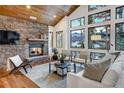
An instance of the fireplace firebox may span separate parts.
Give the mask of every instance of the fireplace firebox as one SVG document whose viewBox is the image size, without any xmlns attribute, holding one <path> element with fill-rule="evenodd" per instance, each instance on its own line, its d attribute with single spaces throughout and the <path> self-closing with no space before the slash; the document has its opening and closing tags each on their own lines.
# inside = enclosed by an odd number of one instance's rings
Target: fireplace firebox
<svg viewBox="0 0 124 93">
<path fill-rule="evenodd" d="M 43 51 L 44 43 L 42 42 L 35 42 L 31 41 L 33 42 L 29 42 L 29 57 L 40 56 L 44 54 Z"/>
</svg>

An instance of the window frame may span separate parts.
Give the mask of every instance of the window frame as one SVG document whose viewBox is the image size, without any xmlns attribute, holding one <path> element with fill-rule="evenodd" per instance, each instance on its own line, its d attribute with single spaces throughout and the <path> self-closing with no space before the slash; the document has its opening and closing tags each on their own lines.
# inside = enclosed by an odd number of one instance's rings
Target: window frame
<svg viewBox="0 0 124 93">
<path fill-rule="evenodd" d="M 106 53 L 96 52 L 91 52 L 90 55 L 91 60 L 100 60 L 104 57 L 105 57 Z M 102 58 L 95 58 L 93 58 L 97 56 L 96 55 L 99 57 L 100 57 L 101 54 L 102 56 Z M 99 55 L 100 56 L 98 56 L 98 55 Z M 104 55 L 105 56 L 103 56 L 103 55 Z"/>
<path fill-rule="evenodd" d="M 116 15 L 115 13 L 116 19 L 121 19 L 121 18 L 117 18 L 117 9 L 123 7 L 124 7 L 124 5 L 122 6 L 116 7 Z M 123 18 L 124 18 L 123 16 L 122 19 Z"/>
<path fill-rule="evenodd" d="M 57 31 L 56 34 L 56 48 L 63 48 L 63 35 L 63 31 Z M 57 35 L 59 33 L 61 33 L 62 35 L 62 40 L 61 45 L 62 43 L 61 47 L 58 47 L 58 45 L 57 40 L 58 42 Z"/>
<path fill-rule="evenodd" d="M 124 22 L 119 22 L 121 23 L 116 23 L 115 26 L 115 50 L 122 51 L 124 51 L 124 49 L 117 49 L 116 43 L 117 35 L 116 25 L 119 24 L 124 24 Z"/>
<path fill-rule="evenodd" d="M 90 33 L 89 29 L 92 28 L 94 28 L 106 26 L 110 27 L 110 33 L 109 31 L 110 35 L 109 40 L 111 40 L 111 25 L 109 23 L 108 25 L 104 25 L 91 27 L 88 28 L 88 50 L 89 49 L 102 50 L 107 50 L 107 47 L 109 47 L 110 50 L 110 45 L 105 48 L 104 49 L 102 48 L 90 48 L 90 45 L 89 47 L 90 44 L 89 45 L 90 40 L 90 34 L 89 33 Z M 106 33 L 106 35 L 107 35 L 107 34 Z M 105 42 L 105 41 L 104 40 L 104 42 Z M 107 42 L 106 41 L 106 43 L 107 43 Z"/>
<path fill-rule="evenodd" d="M 92 11 L 97 9 L 106 7 L 108 5 L 105 5 L 101 7 L 96 7 L 96 9 L 91 9 L 90 6 L 92 5 L 88 5 L 88 11 Z"/>
<path fill-rule="evenodd" d="M 72 57 L 78 57 L 79 59 L 80 53 L 80 51 L 72 50 L 71 49 L 71 53 Z M 79 52 L 79 55 L 76 54 L 78 54 Z M 74 56 L 73 54 L 74 52 Z"/>
<path fill-rule="evenodd" d="M 85 25 L 85 17 L 80 17 L 80 18 L 78 18 L 70 20 L 70 28 L 80 27 L 81 26 Z M 79 20 L 80 19 L 80 25 L 78 26 L 76 26 L 72 27 L 72 21 L 77 20 Z M 81 19 L 83 18 L 84 20 L 83 25 L 81 25 Z"/>
<path fill-rule="evenodd" d="M 84 30 L 84 36 L 85 34 L 85 28 L 81 28 L 83 29 L 78 29 L 70 30 L 70 44 L 70 48 L 83 49 L 85 49 L 85 42 L 84 44 L 84 48 L 80 47 L 81 48 L 76 47 L 72 47 L 71 44 L 72 46 L 71 42 L 72 44 L 71 40 L 72 42 L 71 32 L 73 31 L 80 30 Z M 82 36 L 82 33 L 81 34 Z M 85 38 L 86 40 L 86 37 Z M 85 41 L 85 40 L 84 39 L 84 41 Z"/>
<path fill-rule="evenodd" d="M 112 20 L 111 19 L 111 10 L 110 10 L 111 9 L 107 10 L 96 13 L 88 15 L 88 25 L 93 24 L 102 23 L 108 21 Z M 104 19 L 106 20 L 102 22 L 98 22 L 96 23 L 97 22 L 93 23 L 89 23 L 89 19 L 91 19 L 89 17 L 91 16 L 101 14 L 99 13 L 109 12 L 110 11 L 110 19 L 108 20 Z M 105 18 L 106 18 L 106 17 L 105 16 Z"/>
<path fill-rule="evenodd" d="M 53 32 L 50 32 L 51 36 L 51 45 L 53 48 Z"/>
</svg>

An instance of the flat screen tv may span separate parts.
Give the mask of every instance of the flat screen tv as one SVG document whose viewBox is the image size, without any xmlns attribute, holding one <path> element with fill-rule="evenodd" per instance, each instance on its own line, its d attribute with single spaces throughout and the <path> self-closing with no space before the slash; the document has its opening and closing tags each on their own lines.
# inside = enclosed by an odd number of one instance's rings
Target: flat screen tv
<svg viewBox="0 0 124 93">
<path fill-rule="evenodd" d="M 0 30 L 0 44 L 10 44 L 14 45 L 19 43 L 20 38 L 20 34 L 14 31 L 12 31 L 6 30 L 8 31 L 4 30 Z"/>
</svg>

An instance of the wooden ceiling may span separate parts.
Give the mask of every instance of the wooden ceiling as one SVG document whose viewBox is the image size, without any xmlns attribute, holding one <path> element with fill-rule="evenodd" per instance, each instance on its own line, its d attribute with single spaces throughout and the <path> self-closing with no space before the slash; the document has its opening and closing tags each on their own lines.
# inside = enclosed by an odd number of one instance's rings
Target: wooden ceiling
<svg viewBox="0 0 124 93">
<path fill-rule="evenodd" d="M 4 15 L 14 17 L 20 19 L 28 20 L 34 22 L 36 22 L 49 25 L 53 26 L 57 24 L 64 16 L 66 16 L 70 15 L 73 11 L 79 7 L 79 5 L 31 5 L 31 8 L 29 9 L 25 7 L 27 6 L 21 5 L 0 5 L 0 15 Z M 37 19 L 36 20 L 30 19 L 30 15 L 31 16 L 37 17 Z M 57 17 L 54 17 L 55 16 Z"/>
</svg>

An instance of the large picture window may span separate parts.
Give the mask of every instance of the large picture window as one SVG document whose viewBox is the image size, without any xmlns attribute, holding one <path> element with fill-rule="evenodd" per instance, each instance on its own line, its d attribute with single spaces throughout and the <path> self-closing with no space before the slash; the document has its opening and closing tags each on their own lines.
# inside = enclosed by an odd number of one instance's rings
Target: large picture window
<svg viewBox="0 0 124 93">
<path fill-rule="evenodd" d="M 63 32 L 62 31 L 58 31 L 57 33 L 56 31 L 56 47 L 58 48 L 62 48 L 63 46 Z"/>
<path fill-rule="evenodd" d="M 89 11 L 97 9 L 103 7 L 107 6 L 105 5 L 89 5 L 88 8 Z"/>
<path fill-rule="evenodd" d="M 88 16 L 88 24 L 91 24 L 103 22 L 110 20 L 111 16 L 110 15 L 110 10 L 109 10 L 107 11 L 106 11 L 94 14 Z"/>
<path fill-rule="evenodd" d="M 70 21 L 70 28 L 77 27 L 81 26 L 85 24 L 85 18 L 83 17 L 75 19 L 74 19 Z"/>
<path fill-rule="evenodd" d="M 79 29 L 81 30 L 74 30 L 70 31 L 70 47 L 73 48 L 84 48 L 85 34 L 85 33 L 84 29 Z"/>
<path fill-rule="evenodd" d="M 117 20 L 119 18 L 124 18 L 124 6 L 122 6 L 117 8 L 116 9 L 116 16 Z"/>
<path fill-rule="evenodd" d="M 116 26 L 116 31 L 115 36 L 116 34 L 115 39 L 115 41 L 116 45 L 115 43 L 116 50 L 124 50 L 124 23 L 117 23 Z"/>
<path fill-rule="evenodd" d="M 88 29 L 89 35 L 88 33 L 89 39 L 89 43 L 88 41 L 89 49 L 108 49 L 109 47 L 108 43 L 106 42 L 110 40 L 110 27 L 108 24 L 107 26 L 93 27 Z"/>
</svg>

